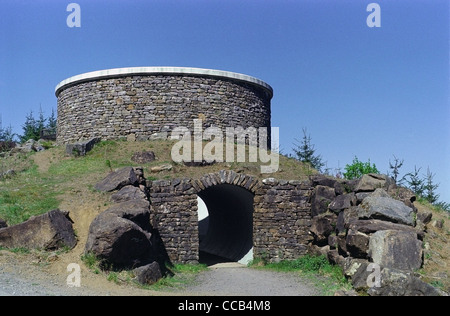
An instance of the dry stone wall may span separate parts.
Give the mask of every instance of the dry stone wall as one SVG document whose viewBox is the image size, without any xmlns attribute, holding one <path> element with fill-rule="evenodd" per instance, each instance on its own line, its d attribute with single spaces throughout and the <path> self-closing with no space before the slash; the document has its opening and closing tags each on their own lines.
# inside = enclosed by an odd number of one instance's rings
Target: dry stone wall
<svg viewBox="0 0 450 316">
<path fill-rule="evenodd" d="M 230 77 L 179 73 L 153 73 L 94 77 L 86 80 L 72 80 L 68 79 L 70 83 L 60 85 L 56 91 L 58 102 L 58 121 L 57 142 L 63 144 L 94 138 L 109 139 L 127 138 L 129 140 L 145 140 L 163 136 L 175 127 L 186 127 L 193 131 L 193 119 L 202 119 L 204 128 L 215 126 L 220 128 L 231 127 L 270 127 L 270 103 L 272 92 L 270 86 L 256 84 L 248 81 L 235 79 Z"/>
</svg>

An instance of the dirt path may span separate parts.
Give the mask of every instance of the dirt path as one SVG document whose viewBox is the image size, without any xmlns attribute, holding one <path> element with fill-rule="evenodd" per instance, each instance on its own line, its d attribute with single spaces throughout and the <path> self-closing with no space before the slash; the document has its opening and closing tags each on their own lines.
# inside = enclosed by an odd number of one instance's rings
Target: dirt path
<svg viewBox="0 0 450 316">
<path fill-rule="evenodd" d="M 178 293 L 184 295 L 209 296 L 228 296 L 232 295 L 241 296 L 308 296 L 319 295 L 318 290 L 308 281 L 295 274 L 253 269 L 233 263 L 234 264 L 221 264 L 210 267 L 209 270 L 199 274 L 193 284 Z"/>
<path fill-rule="evenodd" d="M 0 296 L 106 296 L 159 296 L 163 295 L 202 296 L 277 296 L 319 295 L 318 291 L 307 281 L 293 274 L 251 269 L 237 264 L 221 264 L 212 266 L 206 271 L 199 273 L 193 282 L 179 289 L 163 291 L 153 291 L 141 289 L 130 285 L 118 285 L 105 279 L 105 275 L 96 275 L 82 268 L 81 275 L 81 287 L 68 287 L 66 283 L 68 272 L 56 268 L 61 264 L 55 263 L 42 266 L 35 258 L 34 262 L 29 261 L 31 255 L 15 254 L 5 251 L 0 251 Z"/>
</svg>

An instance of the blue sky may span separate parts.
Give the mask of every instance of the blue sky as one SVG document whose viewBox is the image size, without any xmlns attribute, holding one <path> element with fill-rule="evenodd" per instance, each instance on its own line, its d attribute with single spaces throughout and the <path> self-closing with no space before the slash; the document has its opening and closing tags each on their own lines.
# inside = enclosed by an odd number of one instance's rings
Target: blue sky
<svg viewBox="0 0 450 316">
<path fill-rule="evenodd" d="M 12 125 L 19 134 L 26 115 L 31 110 L 38 113 L 40 105 L 47 116 L 56 107 L 55 86 L 62 80 L 81 73 L 109 68 L 143 66 L 181 66 L 218 69 L 242 73 L 262 79 L 275 88 L 272 103 L 272 125 L 280 127 L 280 144 L 284 153 L 290 153 L 295 138 L 302 138 L 302 128 L 307 128 L 317 151 L 331 168 L 344 167 L 356 156 L 363 161 L 371 160 L 384 173 L 394 155 L 405 160 L 402 173 L 411 172 L 416 165 L 426 172 L 427 166 L 435 173 L 441 199 L 450 202 L 449 15 L 449 0 L 388 0 L 384 1 L 348 0 L 97 0 L 0 0 L 0 114 L 4 126 Z M 81 28 L 69 28 L 66 23 L 67 16 L 66 7 L 73 1 L 81 6 Z M 368 3 L 377 2 L 381 9 L 381 28 L 369 28 L 366 23 Z"/>
</svg>

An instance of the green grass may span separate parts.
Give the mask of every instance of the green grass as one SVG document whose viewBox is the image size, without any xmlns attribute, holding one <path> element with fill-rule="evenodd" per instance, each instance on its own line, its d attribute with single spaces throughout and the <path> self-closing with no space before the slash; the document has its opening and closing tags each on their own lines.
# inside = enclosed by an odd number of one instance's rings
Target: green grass
<svg viewBox="0 0 450 316">
<path fill-rule="evenodd" d="M 169 268 L 173 275 L 169 275 L 164 277 L 157 282 L 151 285 L 138 285 L 142 288 L 150 290 L 159 291 L 168 291 L 172 289 L 178 289 L 193 282 L 197 274 L 208 269 L 206 265 L 202 264 L 176 264 Z"/>
<path fill-rule="evenodd" d="M 41 214 L 59 207 L 59 201 L 57 197 L 59 193 L 55 183 L 49 178 L 45 176 L 40 176 L 35 165 L 29 169 L 13 179 L 7 181 L 3 181 L 0 190 L 0 217 L 7 221 L 9 225 L 17 224 L 27 220 L 32 216 Z"/>
<path fill-rule="evenodd" d="M 277 263 L 269 263 L 262 259 L 254 259 L 249 265 L 250 267 L 258 269 L 266 269 L 281 272 L 298 273 L 302 276 L 306 277 L 311 280 L 320 290 L 323 295 L 333 295 L 338 290 L 348 290 L 352 288 L 350 284 L 343 274 L 342 269 L 338 266 L 330 264 L 325 256 L 314 256 L 306 255 L 295 260 L 283 260 Z"/>
</svg>

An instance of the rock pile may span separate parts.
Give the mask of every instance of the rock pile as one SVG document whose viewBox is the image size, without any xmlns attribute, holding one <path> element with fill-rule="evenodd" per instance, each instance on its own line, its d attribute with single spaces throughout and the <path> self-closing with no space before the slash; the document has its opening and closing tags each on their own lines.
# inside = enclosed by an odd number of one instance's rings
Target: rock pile
<svg viewBox="0 0 450 316">
<path fill-rule="evenodd" d="M 99 214 L 90 225 L 88 238 L 85 248 L 85 253 L 91 253 L 101 260 L 102 266 L 114 269 L 134 269 L 137 280 L 142 283 L 150 284 L 156 282 L 162 275 L 158 261 L 158 243 L 150 223 L 150 205 L 142 168 L 126 167 L 111 173 L 103 180 L 96 185 L 97 189 L 104 192 L 117 191 L 110 197 L 115 203 L 105 211 Z"/>
<path fill-rule="evenodd" d="M 356 290 L 365 291 L 370 295 L 440 295 L 439 291 L 415 277 L 414 271 L 423 266 L 423 254 L 422 245 L 426 225 L 431 219 L 431 214 L 418 213 L 414 205 L 415 195 L 410 191 L 396 185 L 392 179 L 384 175 L 368 174 L 357 180 L 344 180 L 331 178 L 320 175 L 312 178 L 314 189 L 311 199 L 311 205 L 313 217 L 310 231 L 314 238 L 311 251 L 327 255 L 330 261 L 340 265 Z"/>
</svg>

